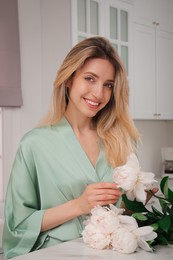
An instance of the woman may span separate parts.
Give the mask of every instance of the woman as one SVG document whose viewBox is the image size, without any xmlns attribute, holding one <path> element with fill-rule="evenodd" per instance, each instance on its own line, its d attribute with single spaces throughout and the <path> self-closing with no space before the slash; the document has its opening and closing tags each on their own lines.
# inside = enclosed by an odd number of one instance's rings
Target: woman
<svg viewBox="0 0 173 260">
<path fill-rule="evenodd" d="M 120 59 L 109 42 L 104 37 L 91 37 L 75 45 L 65 59 L 57 74 L 54 87 L 52 107 L 40 126 L 27 133 L 21 141 L 13 166 L 6 197 L 6 220 L 4 228 L 3 245 L 5 256 L 9 258 L 80 237 L 83 227 L 83 221 L 94 206 L 116 203 L 122 192 L 117 188 L 112 178 L 112 169 L 125 163 L 128 155 L 134 152 L 139 135 L 128 112 L 128 103 L 129 93 L 126 74 Z"/>
</svg>

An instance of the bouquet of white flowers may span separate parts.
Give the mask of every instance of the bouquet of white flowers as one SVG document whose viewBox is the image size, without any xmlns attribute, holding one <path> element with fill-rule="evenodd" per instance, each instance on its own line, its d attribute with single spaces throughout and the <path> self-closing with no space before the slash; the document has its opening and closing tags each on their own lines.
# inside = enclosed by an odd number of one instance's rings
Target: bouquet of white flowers
<svg viewBox="0 0 173 260">
<path fill-rule="evenodd" d="M 160 184 L 160 189 L 162 193 L 161 197 L 154 194 L 151 194 L 158 199 L 162 210 L 159 210 L 152 205 L 149 211 L 145 205 L 147 196 L 146 191 L 152 193 L 152 187 L 154 182 L 155 182 L 153 173 L 143 172 L 140 170 L 139 163 L 136 156 L 133 154 L 129 156 L 126 164 L 115 169 L 113 174 L 113 178 L 116 183 L 123 191 L 122 200 L 125 206 L 125 209 L 119 208 L 113 205 L 106 207 L 96 206 L 91 212 L 91 216 L 86 220 L 84 229 L 82 233 L 84 242 L 91 247 L 98 249 L 105 249 L 107 248 L 115 250 L 119 252 L 128 254 L 135 252 L 139 247 L 147 251 L 153 251 L 155 245 L 162 245 L 173 244 L 173 191 L 168 186 L 168 177 L 163 178 Z"/>
</svg>

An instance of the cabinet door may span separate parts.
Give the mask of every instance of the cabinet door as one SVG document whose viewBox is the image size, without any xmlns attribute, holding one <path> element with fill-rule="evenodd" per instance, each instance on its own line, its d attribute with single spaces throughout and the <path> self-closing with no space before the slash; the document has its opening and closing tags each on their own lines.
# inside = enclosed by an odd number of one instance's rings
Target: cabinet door
<svg viewBox="0 0 173 260">
<path fill-rule="evenodd" d="M 145 26 L 137 24 L 134 24 L 134 73 L 133 106 L 133 111 L 134 119 L 151 119 L 155 118 L 156 104 L 156 84 L 155 77 L 156 73 L 155 68 L 155 29 Z"/>
<path fill-rule="evenodd" d="M 102 5 L 104 4 L 103 1 L 95 0 L 72 0 L 72 37 L 73 45 L 82 40 L 88 37 L 96 35 L 103 35 L 104 33 L 104 29 L 102 25 L 103 15 L 103 9 Z"/>
<path fill-rule="evenodd" d="M 156 48 L 157 54 L 157 58 L 156 56 L 157 64 L 157 113 L 160 114 L 160 118 L 163 119 L 173 119 L 173 34 L 162 31 L 158 30 L 160 31 L 157 31 L 157 36 L 156 40 L 157 44 L 157 50 Z"/>
<path fill-rule="evenodd" d="M 129 64 L 130 60 L 129 55 L 130 51 L 131 39 L 131 35 L 132 27 L 131 29 L 132 21 L 132 6 L 131 4 L 123 3 L 122 1 L 116 0 L 108 0 L 110 1 L 105 1 L 105 34 L 106 36 L 111 42 L 114 47 L 118 52 L 126 68 L 126 69 L 128 76 L 130 75 L 129 68 L 130 68 Z"/>
<path fill-rule="evenodd" d="M 134 0 L 134 12 L 135 22 L 150 26 L 158 27 L 158 28 L 166 31 L 173 32 L 173 1 L 171 0 Z"/>
<path fill-rule="evenodd" d="M 173 32 L 173 0 L 155 0 L 156 2 L 156 24 L 159 29 L 170 32 Z"/>
<path fill-rule="evenodd" d="M 134 12 L 135 22 L 140 23 L 146 25 L 152 26 L 154 24 L 152 23 L 156 21 L 156 11 L 155 0 L 134 0 Z"/>
<path fill-rule="evenodd" d="M 72 24 L 73 44 L 75 44 L 81 40 L 88 37 L 96 35 L 101 35 L 107 37 L 111 42 L 114 47 L 118 52 L 123 61 L 127 71 L 127 74 L 129 74 L 130 67 L 133 67 L 129 64 L 130 56 L 130 51 L 132 24 L 132 9 L 133 7 L 130 0 L 126 0 L 127 2 L 119 0 L 72 0 Z"/>
</svg>

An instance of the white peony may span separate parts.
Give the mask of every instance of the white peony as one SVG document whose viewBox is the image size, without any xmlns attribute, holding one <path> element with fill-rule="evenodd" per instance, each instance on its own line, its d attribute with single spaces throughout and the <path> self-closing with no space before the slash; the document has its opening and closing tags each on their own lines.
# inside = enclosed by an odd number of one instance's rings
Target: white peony
<svg viewBox="0 0 173 260">
<path fill-rule="evenodd" d="M 111 242 L 111 237 L 109 233 L 105 233 L 101 232 L 101 230 L 92 224 L 90 222 L 85 228 L 82 233 L 83 237 L 83 241 L 91 247 L 97 249 L 102 249 L 109 248 L 109 246 Z"/>
<path fill-rule="evenodd" d="M 154 229 L 150 226 L 146 226 L 138 228 L 134 230 L 133 229 L 133 234 L 136 236 L 138 244 L 139 247 L 146 251 L 152 251 L 152 250 L 147 242 L 147 241 L 151 241 L 155 239 L 157 237 L 157 233 L 152 230 Z"/>
<path fill-rule="evenodd" d="M 139 229 L 136 219 L 131 216 L 122 215 L 124 210 L 118 208 L 111 204 L 109 207 L 105 207 L 97 206 L 91 211 L 91 215 L 85 223 L 84 229 L 82 233 L 83 237 L 83 241 L 91 247 L 97 249 L 108 249 L 112 248 L 114 250 L 118 251 L 118 252 L 127 254 L 135 252 L 139 246 L 146 251 L 152 251 L 148 243 L 146 242 L 151 241 L 157 237 L 157 233 L 153 232 L 153 228 L 149 226 L 141 227 Z"/>
<path fill-rule="evenodd" d="M 96 227 L 99 228 L 100 231 L 105 234 L 112 233 L 119 225 L 119 219 L 114 216 L 116 216 L 114 211 L 110 210 L 109 209 L 105 207 L 97 206 L 92 209 L 91 214 L 92 214 L 89 221 Z M 117 212 L 123 212 L 118 210 L 120 209 L 117 209 Z"/>
<path fill-rule="evenodd" d="M 112 235 L 112 246 L 113 250 L 115 250 L 121 253 L 129 254 L 135 252 L 138 246 L 137 239 L 135 235 L 131 232 L 128 230 L 124 228 L 118 228 Z"/>
<path fill-rule="evenodd" d="M 123 189 L 126 193 L 127 197 L 130 200 L 134 200 L 136 197 L 136 200 L 145 203 L 147 195 L 146 191 L 151 189 L 154 182 L 156 182 L 154 179 L 154 174 L 150 172 L 142 172 L 140 169 L 139 162 L 135 154 L 130 154 L 127 159 L 127 163 L 125 165 L 118 167 L 114 169 L 113 177 L 114 181 L 118 186 L 118 187 Z"/>
<path fill-rule="evenodd" d="M 137 227 L 138 229 L 138 224 L 135 218 L 131 216 L 123 215 L 122 215 L 118 216 L 118 217 L 120 224 L 124 229 L 125 227 L 128 231 L 132 231 L 136 229 Z"/>
</svg>

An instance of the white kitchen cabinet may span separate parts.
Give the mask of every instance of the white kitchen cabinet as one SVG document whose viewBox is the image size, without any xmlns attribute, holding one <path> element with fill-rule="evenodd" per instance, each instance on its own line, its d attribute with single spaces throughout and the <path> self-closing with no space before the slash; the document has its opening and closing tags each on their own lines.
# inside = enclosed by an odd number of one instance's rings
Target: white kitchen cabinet
<svg viewBox="0 0 173 260">
<path fill-rule="evenodd" d="M 157 113 L 160 113 L 160 118 L 163 119 L 173 119 L 173 34 L 159 30 L 156 30 L 156 86 L 157 108 Z"/>
<path fill-rule="evenodd" d="M 134 24 L 134 77 L 133 100 L 133 115 L 135 119 L 151 119 L 154 117 L 155 109 L 155 87 L 156 89 L 155 82 L 155 73 L 156 75 L 155 68 L 155 32 L 152 28 L 137 24 Z"/>
<path fill-rule="evenodd" d="M 173 70 L 172 72 L 173 64 L 173 34 L 166 32 L 150 27 L 139 24 L 134 24 L 134 77 L 133 100 L 133 111 L 134 119 L 173 119 L 173 104 L 172 100 L 173 96 Z"/>
<path fill-rule="evenodd" d="M 166 31 L 173 32 L 173 0 L 134 0 L 134 16 L 135 22 L 142 24 L 144 24 L 150 26 L 159 26 L 160 29 Z"/>
<path fill-rule="evenodd" d="M 173 23 L 173 0 L 153 0 L 149 1 L 143 0 L 134 0 L 134 21 L 135 19 L 134 28 L 134 74 L 133 97 L 133 113 L 134 119 L 159 119 L 166 120 L 173 119 L 173 104 L 172 100 L 173 94 L 173 35 L 172 31 Z"/>
<path fill-rule="evenodd" d="M 133 102 L 131 92 L 132 94 L 131 88 L 133 85 L 133 57 L 132 48 L 133 44 L 132 42 L 133 36 L 132 37 L 133 27 L 132 29 L 133 22 L 133 0 L 72 0 L 72 41 L 73 45 L 82 40 L 88 37 L 96 35 L 100 35 L 106 37 L 112 44 L 118 53 L 122 60 L 126 69 L 130 90 L 130 111 L 132 114 L 132 104 Z"/>
<path fill-rule="evenodd" d="M 72 0 L 72 32 L 73 44 L 75 44 L 81 40 L 91 36 L 98 35 L 104 36 L 109 39 L 112 44 L 119 54 L 126 68 L 128 76 L 130 77 L 132 65 L 131 53 L 131 45 L 132 34 L 131 36 L 132 28 L 132 14 L 133 2 L 130 0 L 123 1 L 119 0 Z"/>
</svg>

